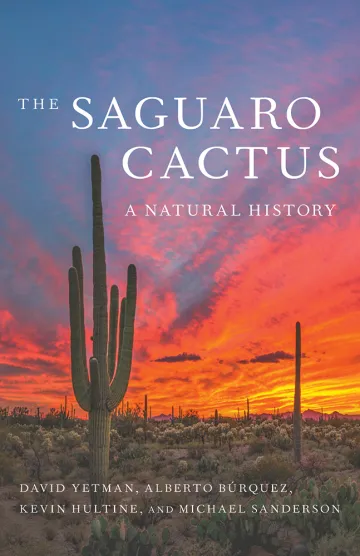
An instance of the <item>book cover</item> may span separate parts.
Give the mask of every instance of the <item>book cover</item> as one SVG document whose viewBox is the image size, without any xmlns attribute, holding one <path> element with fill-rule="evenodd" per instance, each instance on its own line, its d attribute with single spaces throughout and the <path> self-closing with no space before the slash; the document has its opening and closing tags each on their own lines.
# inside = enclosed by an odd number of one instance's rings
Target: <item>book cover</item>
<svg viewBox="0 0 360 556">
<path fill-rule="evenodd" d="M 176 0 L 13 2 L 5 0 L 0 5 L 2 59 L 0 201 L 0 555 L 9 556 L 358 556 L 360 541 L 360 435 L 359 168 L 359 3 L 354 0 L 320 2 Z"/>
</svg>

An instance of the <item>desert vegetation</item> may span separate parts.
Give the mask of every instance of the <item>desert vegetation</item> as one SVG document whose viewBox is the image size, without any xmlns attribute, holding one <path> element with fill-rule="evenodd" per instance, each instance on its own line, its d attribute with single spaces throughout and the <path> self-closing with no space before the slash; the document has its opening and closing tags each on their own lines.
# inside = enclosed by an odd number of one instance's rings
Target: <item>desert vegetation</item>
<svg viewBox="0 0 360 556">
<path fill-rule="evenodd" d="M 41 554 L 30 547 L 44 545 L 44 554 L 96 554 L 255 554 L 254 546 L 261 546 L 272 555 L 287 556 L 296 543 L 305 541 L 314 556 L 345 554 L 355 556 L 359 541 L 358 532 L 360 512 L 358 485 L 360 474 L 360 457 L 359 452 L 360 422 L 343 420 L 304 422 L 302 428 L 303 451 L 301 462 L 295 464 L 293 450 L 294 427 L 291 419 L 227 418 L 200 420 L 194 411 L 184 412 L 182 418 L 161 422 L 144 417 L 144 408 L 137 406 L 112 415 L 110 434 L 108 483 L 112 485 L 133 485 L 133 492 L 109 492 L 108 505 L 134 503 L 138 508 L 138 512 L 95 516 L 88 510 L 76 514 L 71 511 L 72 505 L 89 508 L 91 495 L 87 492 L 75 492 L 71 485 L 88 484 L 90 479 L 89 425 L 87 421 L 69 419 L 64 427 L 60 418 L 55 422 L 48 422 L 46 414 L 40 426 L 36 421 L 36 415 L 27 414 L 28 422 L 17 422 L 17 415 L 3 415 L 0 424 L 1 454 L 0 458 L 1 510 L 3 523 L 8 524 L 0 535 L 5 554 Z M 311 504 L 340 505 L 340 513 L 309 514 L 293 513 L 249 513 L 250 505 Z M 65 508 L 64 513 L 39 512 L 28 515 L 20 514 L 21 504 L 29 509 L 30 505 L 43 506 L 60 505 Z M 20 484 L 35 485 L 65 485 L 65 492 L 38 491 L 20 492 Z M 216 507 L 212 512 L 180 514 L 179 506 Z M 175 485 L 191 485 L 198 484 L 197 492 L 175 492 Z M 243 506 L 245 514 L 230 513 L 228 509 L 231 504 Z M 278 485 L 278 492 L 270 492 L 272 485 Z M 183 423 L 190 416 L 193 424 Z M 283 494 L 279 485 L 287 485 Z M 161 511 L 165 508 L 172 508 L 171 512 Z M 211 491 L 203 487 L 212 484 Z"/>
</svg>

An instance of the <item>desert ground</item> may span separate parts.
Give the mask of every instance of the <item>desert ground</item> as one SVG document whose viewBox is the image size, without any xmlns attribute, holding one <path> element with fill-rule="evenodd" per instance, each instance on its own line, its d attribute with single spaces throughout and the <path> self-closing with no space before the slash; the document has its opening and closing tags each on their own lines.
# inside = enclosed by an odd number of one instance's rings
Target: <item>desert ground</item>
<svg viewBox="0 0 360 556">
<path fill-rule="evenodd" d="M 150 419 L 146 422 L 137 411 L 129 409 L 126 413 L 112 417 L 111 434 L 109 489 L 106 502 L 110 511 L 102 516 L 86 512 L 90 506 L 89 483 L 88 423 L 79 419 L 59 419 L 56 413 L 39 420 L 28 415 L 6 416 L 0 422 L 0 511 L 1 515 L 0 554 L 18 556 L 124 555 L 235 556 L 302 555 L 305 544 L 312 556 L 357 556 L 360 537 L 360 500 L 358 487 L 360 476 L 360 422 L 347 420 L 307 421 L 302 423 L 302 457 L 300 463 L 294 464 L 291 418 L 284 419 L 275 414 L 271 420 L 253 417 L 240 419 L 224 418 L 200 420 L 195 412 L 188 411 L 181 419 L 160 422 Z M 320 506 L 323 511 L 316 513 L 270 511 L 273 506 L 280 508 L 284 506 Z M 81 507 L 75 514 L 73 505 Z"/>
</svg>

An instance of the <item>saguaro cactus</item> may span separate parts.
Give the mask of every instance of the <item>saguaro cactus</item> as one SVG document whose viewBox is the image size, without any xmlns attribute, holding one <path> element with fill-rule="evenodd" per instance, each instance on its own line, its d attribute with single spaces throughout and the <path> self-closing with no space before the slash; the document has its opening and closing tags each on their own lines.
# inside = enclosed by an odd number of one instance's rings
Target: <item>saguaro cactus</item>
<svg viewBox="0 0 360 556">
<path fill-rule="evenodd" d="M 294 450 L 294 458 L 296 463 L 301 462 L 301 428 L 302 424 L 301 405 L 301 327 L 300 322 L 296 322 L 296 339 L 295 362 L 295 386 L 294 403 L 293 426 Z"/>
<path fill-rule="evenodd" d="M 143 414 L 144 416 L 144 420 L 147 424 L 148 418 L 148 396 L 146 393 L 144 396 L 144 407 Z"/>
<path fill-rule="evenodd" d="M 148 415 L 148 398 L 147 394 L 145 394 L 144 399 L 144 408 L 143 412 L 144 422 L 144 437 L 145 443 L 147 440 L 147 433 Z"/>
<path fill-rule="evenodd" d="M 111 413 L 118 405 L 126 393 L 131 369 L 136 301 L 136 269 L 134 265 L 128 266 L 126 297 L 121 300 L 119 321 L 119 291 L 117 286 L 112 285 L 110 296 L 110 314 L 108 320 L 108 300 L 101 188 L 101 173 L 99 157 L 94 155 L 91 159 L 91 168 L 93 219 L 93 353 L 89 363 L 89 374 L 87 367 L 84 316 L 83 271 L 81 251 L 77 246 L 73 248 L 72 257 L 73 265 L 69 270 L 69 294 L 71 341 L 71 361 L 73 390 L 79 406 L 89 414 L 90 484 L 107 484 L 109 464 L 110 431 Z M 92 506 L 103 504 L 107 498 L 100 487 L 97 493 L 91 488 L 91 502 Z"/>
<path fill-rule="evenodd" d="M 64 426 L 66 421 L 68 421 L 70 417 L 70 415 L 68 411 L 67 400 L 67 396 L 65 396 L 64 399 L 64 405 L 61 404 L 60 409 L 59 415 L 60 419 L 60 424 L 61 430 Z"/>
</svg>

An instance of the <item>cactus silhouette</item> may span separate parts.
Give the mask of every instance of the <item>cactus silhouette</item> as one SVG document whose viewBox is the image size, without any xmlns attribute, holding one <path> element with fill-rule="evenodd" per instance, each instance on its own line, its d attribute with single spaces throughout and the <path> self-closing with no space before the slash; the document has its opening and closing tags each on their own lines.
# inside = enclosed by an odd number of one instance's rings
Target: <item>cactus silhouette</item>
<svg viewBox="0 0 360 556">
<path fill-rule="evenodd" d="M 108 300 L 104 233 L 101 190 L 101 171 L 99 157 L 95 155 L 91 158 L 92 203 L 93 207 L 93 335 L 92 339 L 93 353 L 89 363 L 89 374 L 87 367 L 84 315 L 83 274 L 82 258 L 80 248 L 75 246 L 72 253 L 72 266 L 69 270 L 69 290 L 72 382 L 75 396 L 80 407 L 89 414 L 90 484 L 107 484 L 109 464 L 110 431 L 111 413 L 121 402 L 127 390 L 131 370 L 137 290 L 136 269 L 134 265 L 128 266 L 126 297 L 121 300 L 119 321 L 119 291 L 117 286 L 112 285 L 110 296 L 110 314 L 108 320 Z M 102 505 L 107 498 L 100 487 L 98 492 L 91 491 L 91 505 Z"/>
<path fill-rule="evenodd" d="M 293 426 L 294 448 L 294 458 L 296 463 L 301 462 L 301 430 L 302 426 L 301 403 L 301 327 L 300 322 L 296 322 L 296 340 L 295 363 L 295 386 L 294 405 Z"/>
<path fill-rule="evenodd" d="M 143 412 L 144 422 L 144 437 L 145 443 L 147 440 L 147 434 L 148 416 L 148 396 L 149 395 L 145 394 L 144 399 L 144 408 Z"/>
</svg>

